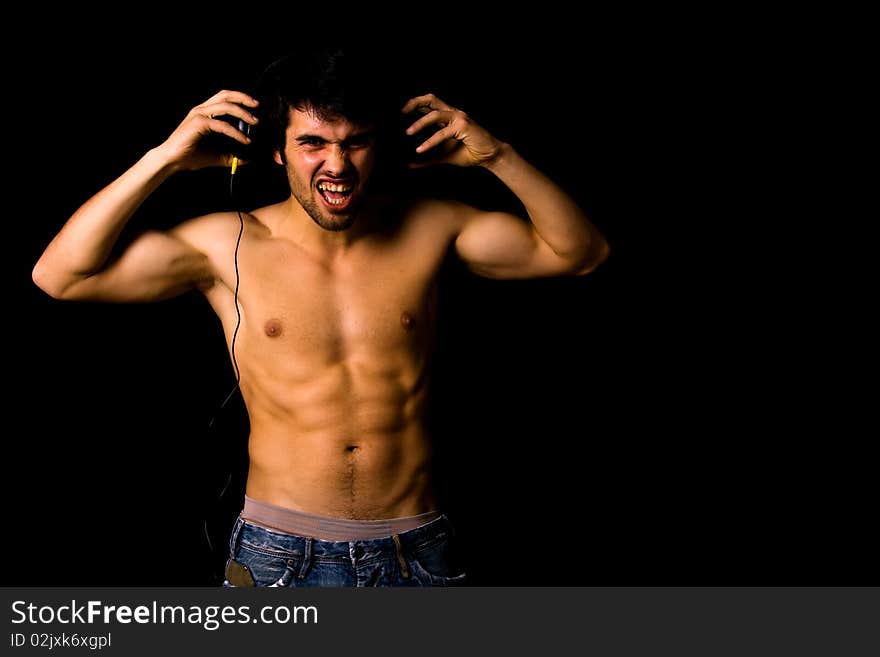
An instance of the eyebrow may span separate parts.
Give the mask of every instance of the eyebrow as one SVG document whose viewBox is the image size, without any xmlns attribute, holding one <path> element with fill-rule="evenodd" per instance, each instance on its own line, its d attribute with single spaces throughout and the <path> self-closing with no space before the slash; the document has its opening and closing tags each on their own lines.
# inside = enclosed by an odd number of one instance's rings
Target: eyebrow
<svg viewBox="0 0 880 657">
<path fill-rule="evenodd" d="M 344 140 L 342 140 L 342 143 L 347 143 L 356 140 L 374 137 L 375 131 L 371 130 L 361 130 L 350 135 Z M 296 137 L 295 141 L 299 143 L 304 143 L 309 141 L 328 142 L 327 139 L 319 135 L 307 133 Z"/>
</svg>

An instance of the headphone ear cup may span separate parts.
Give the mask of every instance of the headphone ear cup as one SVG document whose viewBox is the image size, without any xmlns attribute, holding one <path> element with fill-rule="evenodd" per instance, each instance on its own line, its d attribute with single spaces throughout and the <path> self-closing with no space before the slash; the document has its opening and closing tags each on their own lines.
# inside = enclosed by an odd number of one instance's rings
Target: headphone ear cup
<svg viewBox="0 0 880 657">
<path fill-rule="evenodd" d="M 253 150 L 252 145 L 256 127 L 239 118 L 236 123 L 235 127 L 247 137 L 251 139 L 251 144 L 243 144 L 236 141 L 234 147 L 233 154 L 240 159 L 245 160 L 251 160 L 253 157 Z"/>
<path fill-rule="evenodd" d="M 204 138 L 204 145 L 211 150 L 221 153 L 228 153 L 242 160 L 251 161 L 254 155 L 254 150 L 252 144 L 244 144 L 228 136 L 217 133 L 212 133 Z M 215 118 L 223 121 L 234 127 L 252 140 L 254 139 L 255 127 L 241 119 L 228 115 L 215 116 Z"/>
</svg>

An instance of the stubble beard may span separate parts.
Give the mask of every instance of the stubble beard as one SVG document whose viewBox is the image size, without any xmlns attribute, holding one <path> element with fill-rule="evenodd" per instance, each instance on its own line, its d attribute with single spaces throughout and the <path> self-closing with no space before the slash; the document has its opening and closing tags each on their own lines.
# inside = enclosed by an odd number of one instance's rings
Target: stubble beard
<svg viewBox="0 0 880 657">
<path fill-rule="evenodd" d="M 328 215 L 323 212 L 316 201 L 310 197 L 303 198 L 294 191 L 294 196 L 313 221 L 320 227 L 326 230 L 335 232 L 344 231 L 354 223 L 355 217 L 355 212 L 347 212 L 343 214 L 332 215 Z"/>
<path fill-rule="evenodd" d="M 348 212 L 337 214 L 328 214 L 321 207 L 313 195 L 313 191 L 311 187 L 304 189 L 293 180 L 290 180 L 291 193 L 297 201 L 315 223 L 323 229 L 334 232 L 341 232 L 351 227 L 355 221 L 357 212 L 356 203 L 352 203 L 352 207 Z"/>
</svg>

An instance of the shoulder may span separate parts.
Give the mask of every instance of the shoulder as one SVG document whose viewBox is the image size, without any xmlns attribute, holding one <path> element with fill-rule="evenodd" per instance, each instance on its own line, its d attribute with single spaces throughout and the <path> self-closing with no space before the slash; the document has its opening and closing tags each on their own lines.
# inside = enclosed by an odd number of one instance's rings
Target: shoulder
<svg viewBox="0 0 880 657">
<path fill-rule="evenodd" d="M 236 240 L 243 222 L 245 231 L 256 235 L 268 232 L 266 227 L 258 217 L 260 210 L 250 212 L 237 212 L 233 211 L 213 213 L 199 216 L 183 222 L 169 231 L 172 235 L 196 249 L 204 253 L 209 253 L 218 245 L 227 245 L 230 239 Z"/>
<path fill-rule="evenodd" d="M 478 209 L 458 201 L 442 199 L 420 199 L 405 202 L 402 213 L 407 227 L 423 230 L 437 231 L 438 230 L 446 232 L 453 236 L 457 235 L 474 217 L 481 213 Z"/>
</svg>

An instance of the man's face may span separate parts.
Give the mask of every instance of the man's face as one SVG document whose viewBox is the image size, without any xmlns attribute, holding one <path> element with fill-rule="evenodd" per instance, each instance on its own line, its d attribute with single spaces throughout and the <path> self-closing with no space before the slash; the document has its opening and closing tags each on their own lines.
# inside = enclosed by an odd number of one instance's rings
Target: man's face
<svg viewBox="0 0 880 657">
<path fill-rule="evenodd" d="M 326 121 L 318 118 L 314 113 L 291 109 L 284 153 L 288 178 L 292 194 L 316 223 L 326 230 L 341 231 L 350 227 L 355 219 L 358 207 L 362 203 L 366 185 L 375 161 L 375 144 L 374 133 L 368 126 L 356 125 L 343 118 Z M 276 162 L 283 163 L 280 152 L 275 153 Z"/>
</svg>

